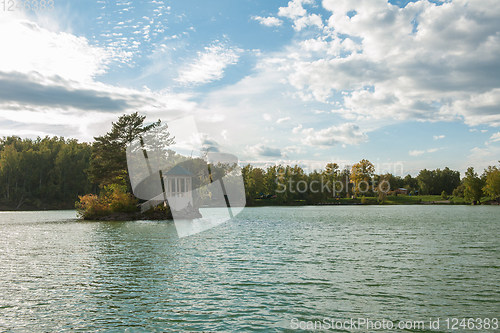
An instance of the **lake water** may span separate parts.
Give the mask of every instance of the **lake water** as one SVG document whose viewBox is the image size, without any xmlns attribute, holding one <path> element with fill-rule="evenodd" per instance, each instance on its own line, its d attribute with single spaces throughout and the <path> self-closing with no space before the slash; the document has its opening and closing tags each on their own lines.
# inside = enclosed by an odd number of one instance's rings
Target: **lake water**
<svg viewBox="0 0 500 333">
<path fill-rule="evenodd" d="M 130 222 L 88 222 L 76 219 L 75 211 L 0 212 L 0 331 L 114 331 L 147 332 L 218 331 L 235 332 L 250 331 L 273 332 L 292 331 L 300 324 L 304 329 L 309 321 L 333 322 L 364 318 L 373 322 L 392 321 L 396 332 L 398 322 L 425 321 L 425 332 L 452 332 L 453 318 L 489 318 L 491 328 L 473 329 L 474 332 L 495 331 L 494 318 L 500 319 L 500 211 L 498 206 L 414 206 L 267 207 L 246 209 L 232 221 L 193 236 L 179 239 L 173 222 L 134 221 Z M 440 329 L 430 330 L 429 321 L 439 318 Z M 369 331 L 364 328 L 337 330 L 322 326 L 327 331 Z"/>
</svg>

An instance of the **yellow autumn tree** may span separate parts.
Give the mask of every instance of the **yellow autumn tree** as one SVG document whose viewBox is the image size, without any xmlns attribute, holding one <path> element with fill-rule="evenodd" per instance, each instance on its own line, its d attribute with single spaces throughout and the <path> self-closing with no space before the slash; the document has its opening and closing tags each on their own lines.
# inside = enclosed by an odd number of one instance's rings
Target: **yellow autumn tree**
<svg viewBox="0 0 500 333">
<path fill-rule="evenodd" d="M 369 161 L 364 159 L 359 162 L 353 165 L 351 169 L 351 181 L 354 185 L 354 192 L 357 197 L 361 192 L 365 192 L 370 190 L 370 182 L 375 172 L 375 168 L 373 164 Z"/>
</svg>

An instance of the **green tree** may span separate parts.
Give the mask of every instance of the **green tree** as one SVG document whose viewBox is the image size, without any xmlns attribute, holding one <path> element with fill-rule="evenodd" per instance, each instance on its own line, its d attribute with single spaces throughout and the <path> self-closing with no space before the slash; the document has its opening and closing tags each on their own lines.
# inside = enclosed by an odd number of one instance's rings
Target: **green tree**
<svg viewBox="0 0 500 333">
<path fill-rule="evenodd" d="M 328 188 L 330 193 L 331 191 L 331 197 L 335 197 L 337 192 L 341 190 L 342 190 L 342 186 L 338 183 L 337 182 L 339 178 L 339 165 L 336 163 L 328 163 L 325 167 L 325 169 L 322 174 L 324 184 L 328 183 Z"/>
<path fill-rule="evenodd" d="M 89 172 L 91 181 L 102 186 L 112 184 L 127 185 L 128 190 L 131 191 L 127 168 L 126 153 L 126 148 L 129 143 L 141 134 L 161 125 L 160 119 L 159 121 L 144 127 L 144 121 L 147 116 L 141 116 L 136 112 L 132 114 L 120 116 L 116 123 L 112 123 L 112 128 L 106 135 L 102 136 L 94 137 L 95 140 L 93 144 Z"/>
<path fill-rule="evenodd" d="M 417 178 L 419 189 L 419 194 L 423 195 L 427 195 L 435 193 L 434 192 L 434 172 L 426 169 L 422 169 L 417 177 Z"/>
<path fill-rule="evenodd" d="M 268 195 L 272 195 L 272 196 L 276 195 L 277 183 L 277 176 L 276 165 L 267 167 L 264 177 L 264 183 L 265 193 Z"/>
<path fill-rule="evenodd" d="M 483 177 L 485 181 L 485 185 L 482 190 L 493 200 L 500 196 L 500 169 L 495 166 L 490 166 L 483 172 Z"/>
<path fill-rule="evenodd" d="M 69 208 L 77 198 L 79 194 L 87 193 L 90 189 L 89 182 L 84 171 L 89 166 L 90 146 L 85 143 L 79 143 L 75 140 L 66 141 L 61 137 L 47 137 L 34 140 L 11 137 L 0 139 L 0 199 L 0 203 L 11 209 L 21 208 L 25 204 L 33 208 Z"/>
<path fill-rule="evenodd" d="M 410 175 L 409 174 L 402 180 L 403 186 L 401 186 L 405 188 L 410 192 L 414 191 L 418 189 L 418 180 Z"/>
<path fill-rule="evenodd" d="M 465 173 L 464 184 L 464 197 L 466 201 L 479 202 L 481 198 L 482 194 L 482 189 L 483 185 L 481 180 L 478 176 L 473 167 L 469 167 Z"/>
</svg>

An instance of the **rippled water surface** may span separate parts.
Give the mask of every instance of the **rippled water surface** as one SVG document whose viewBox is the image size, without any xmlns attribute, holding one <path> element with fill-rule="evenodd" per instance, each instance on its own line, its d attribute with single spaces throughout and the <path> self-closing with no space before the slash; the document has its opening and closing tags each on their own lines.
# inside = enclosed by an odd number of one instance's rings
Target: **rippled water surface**
<svg viewBox="0 0 500 333">
<path fill-rule="evenodd" d="M 298 321 L 319 321 L 326 317 L 338 320 L 357 318 L 398 321 L 452 318 L 500 318 L 500 209 L 492 206 L 332 206 L 328 207 L 267 208 L 247 208 L 231 222 L 190 237 L 179 239 L 173 222 L 134 221 L 130 222 L 86 222 L 77 219 L 74 211 L 24 212 L 0 212 L 0 331 L 125 331 L 247 331 L 278 332 L 291 330 L 293 317 Z M 440 331 L 452 331 L 441 325 Z"/>
</svg>

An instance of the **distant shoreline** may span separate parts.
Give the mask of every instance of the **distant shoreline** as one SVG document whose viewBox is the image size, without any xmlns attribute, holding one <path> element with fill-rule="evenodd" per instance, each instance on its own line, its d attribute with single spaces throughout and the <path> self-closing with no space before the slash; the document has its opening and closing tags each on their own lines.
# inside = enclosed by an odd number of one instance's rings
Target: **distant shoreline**
<svg viewBox="0 0 500 333">
<path fill-rule="evenodd" d="M 378 202 L 377 197 L 367 197 L 363 199 L 362 197 L 352 198 L 344 198 L 332 199 L 326 202 L 320 202 L 294 201 L 289 203 L 277 202 L 276 199 L 255 199 L 253 203 L 249 204 L 247 203 L 246 207 L 286 207 L 309 206 L 362 206 L 374 205 L 383 206 L 406 205 L 445 205 L 449 206 L 460 205 L 460 206 L 473 204 L 464 201 L 463 198 L 452 198 L 444 200 L 439 196 L 399 196 L 395 197 L 387 197 L 384 202 Z M 52 205 L 47 207 L 35 207 L 24 204 L 18 209 L 4 205 L 0 206 L 0 212 L 58 211 L 67 210 L 75 210 L 75 207 L 67 204 Z M 135 212 L 133 213 L 113 213 L 112 219 L 120 220 L 121 218 L 126 219 L 151 219 L 141 215 L 126 217 L 124 215 L 138 214 Z M 500 197 L 496 201 L 489 198 L 484 197 L 479 205 L 500 205 Z M 164 216 L 153 217 L 153 219 L 164 219 Z M 103 220 L 108 216 L 104 216 L 98 220 Z"/>
</svg>

